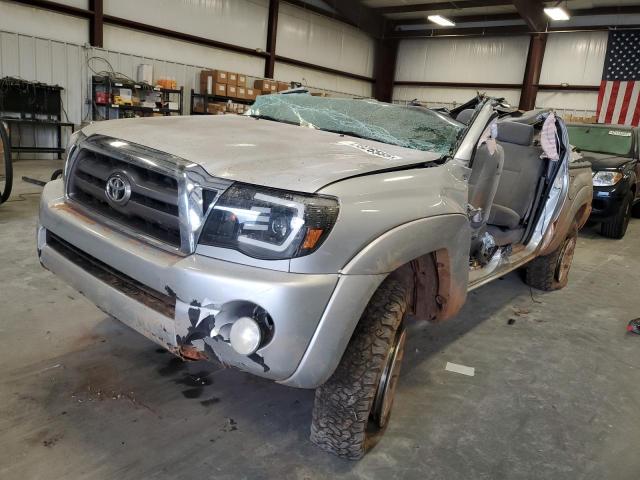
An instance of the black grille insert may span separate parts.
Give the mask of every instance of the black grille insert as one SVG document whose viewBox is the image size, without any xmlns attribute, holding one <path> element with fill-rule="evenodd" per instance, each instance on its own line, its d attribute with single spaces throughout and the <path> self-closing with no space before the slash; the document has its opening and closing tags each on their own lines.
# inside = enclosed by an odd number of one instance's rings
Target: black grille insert
<svg viewBox="0 0 640 480">
<path fill-rule="evenodd" d="M 102 281 L 133 299 L 158 312 L 170 318 L 175 318 L 175 298 L 150 288 L 72 245 L 51 232 L 47 230 L 46 237 L 47 245 L 73 263 Z"/>
<path fill-rule="evenodd" d="M 136 232 L 161 241 L 177 248 L 181 247 L 181 241 L 178 202 L 178 181 L 171 176 L 86 149 L 82 149 L 78 153 L 69 180 L 69 195 L 75 201 Z M 125 205 L 118 205 L 108 199 L 105 190 L 107 179 L 116 172 L 125 176 L 131 185 L 131 197 Z"/>
</svg>

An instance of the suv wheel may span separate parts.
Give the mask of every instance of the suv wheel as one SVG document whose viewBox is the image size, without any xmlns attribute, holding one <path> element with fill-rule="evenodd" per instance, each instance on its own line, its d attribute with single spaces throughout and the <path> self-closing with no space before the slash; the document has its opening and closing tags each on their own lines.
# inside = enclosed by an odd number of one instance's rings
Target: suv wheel
<svg viewBox="0 0 640 480">
<path fill-rule="evenodd" d="M 339 365 L 330 379 L 316 390 L 311 429 L 311 441 L 324 450 L 342 457 L 354 460 L 359 459 L 372 446 L 388 424 L 403 356 L 406 334 L 403 320 L 407 311 L 409 300 L 408 289 L 395 279 L 386 279 L 374 294 L 359 322 Z"/>
<path fill-rule="evenodd" d="M 569 273 L 572 263 L 577 241 L 577 232 L 574 228 L 557 250 L 547 255 L 538 257 L 525 266 L 525 283 L 534 288 L 545 291 L 551 291 L 560 289 L 567 285 Z"/>
<path fill-rule="evenodd" d="M 606 237 L 616 239 L 620 239 L 624 237 L 631 217 L 631 210 L 633 199 L 633 195 L 630 191 L 625 197 L 623 201 L 620 209 L 610 221 L 601 223 L 601 234 Z"/>
<path fill-rule="evenodd" d="M 640 198 L 635 205 L 632 208 L 631 212 L 633 217 L 638 218 L 640 218 Z"/>
</svg>

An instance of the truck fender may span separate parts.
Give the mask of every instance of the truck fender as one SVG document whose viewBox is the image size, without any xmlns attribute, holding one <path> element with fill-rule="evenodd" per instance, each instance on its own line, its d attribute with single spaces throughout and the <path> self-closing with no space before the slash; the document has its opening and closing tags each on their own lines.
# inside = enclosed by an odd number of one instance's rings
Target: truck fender
<svg viewBox="0 0 640 480">
<path fill-rule="evenodd" d="M 367 275 L 388 274 L 414 262 L 414 272 L 419 265 L 418 260 L 425 255 L 433 255 L 438 275 L 438 294 L 437 299 L 439 307 L 438 320 L 449 318 L 456 314 L 464 303 L 467 291 L 469 266 L 470 232 L 468 218 L 462 214 L 446 214 L 412 221 L 388 231 L 366 246 L 344 266 L 340 273 L 347 275 Z"/>
</svg>

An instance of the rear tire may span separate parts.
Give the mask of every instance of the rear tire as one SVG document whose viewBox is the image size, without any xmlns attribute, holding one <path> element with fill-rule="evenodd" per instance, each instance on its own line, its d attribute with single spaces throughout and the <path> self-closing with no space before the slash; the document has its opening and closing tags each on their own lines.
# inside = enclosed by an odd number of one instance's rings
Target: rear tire
<svg viewBox="0 0 640 480">
<path fill-rule="evenodd" d="M 624 237 L 628 226 L 631 215 L 631 208 L 633 200 L 633 194 L 629 191 L 623 201 L 621 207 L 614 217 L 610 221 L 601 223 L 601 234 L 607 238 L 620 239 Z"/>
<path fill-rule="evenodd" d="M 373 444 L 384 430 L 388 422 L 402 359 L 406 335 L 403 322 L 409 303 L 409 290 L 397 280 L 387 278 L 374 294 L 357 326 L 338 367 L 330 379 L 316 390 L 310 438 L 321 449 L 344 458 L 355 460 L 360 459 Z"/>
<path fill-rule="evenodd" d="M 577 240 L 577 232 L 574 228 L 562 243 L 559 248 L 547 255 L 538 257 L 525 266 L 525 283 L 534 288 L 545 291 L 551 291 L 558 290 L 566 286 Z"/>
</svg>

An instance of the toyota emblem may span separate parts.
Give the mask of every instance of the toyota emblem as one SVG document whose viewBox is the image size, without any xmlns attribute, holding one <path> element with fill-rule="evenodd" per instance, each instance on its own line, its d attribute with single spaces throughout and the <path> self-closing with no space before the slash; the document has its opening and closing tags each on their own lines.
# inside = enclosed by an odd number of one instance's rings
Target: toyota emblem
<svg viewBox="0 0 640 480">
<path fill-rule="evenodd" d="M 131 184 L 128 178 L 124 174 L 117 172 L 110 175 L 106 182 L 105 191 L 106 196 L 109 201 L 117 205 L 122 206 L 128 202 L 131 196 Z"/>
</svg>

